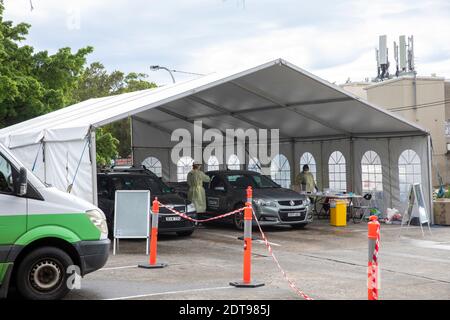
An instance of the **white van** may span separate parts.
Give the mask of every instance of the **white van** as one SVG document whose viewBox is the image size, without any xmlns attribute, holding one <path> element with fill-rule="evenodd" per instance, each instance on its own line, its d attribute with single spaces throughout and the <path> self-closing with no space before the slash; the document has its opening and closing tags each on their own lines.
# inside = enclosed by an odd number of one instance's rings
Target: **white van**
<svg viewBox="0 0 450 320">
<path fill-rule="evenodd" d="M 75 271 L 79 271 L 81 276 L 103 267 L 108 258 L 110 242 L 107 237 L 108 231 L 104 213 L 94 205 L 76 197 L 45 185 L 19 162 L 5 147 L 0 144 L 0 298 L 6 298 L 10 286 L 15 286 L 17 290 L 24 298 L 49 300 L 63 298 L 72 288 L 70 283 Z"/>
</svg>

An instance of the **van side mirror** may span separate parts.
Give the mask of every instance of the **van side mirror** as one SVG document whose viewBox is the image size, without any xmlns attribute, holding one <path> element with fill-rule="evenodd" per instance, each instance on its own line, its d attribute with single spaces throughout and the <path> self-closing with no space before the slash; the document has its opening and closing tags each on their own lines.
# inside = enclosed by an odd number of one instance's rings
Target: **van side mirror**
<svg viewBox="0 0 450 320">
<path fill-rule="evenodd" d="M 27 170 L 23 167 L 22 167 L 19 172 L 19 186 L 18 195 L 21 196 L 25 196 L 27 193 L 27 188 L 28 184 L 27 177 Z"/>
</svg>

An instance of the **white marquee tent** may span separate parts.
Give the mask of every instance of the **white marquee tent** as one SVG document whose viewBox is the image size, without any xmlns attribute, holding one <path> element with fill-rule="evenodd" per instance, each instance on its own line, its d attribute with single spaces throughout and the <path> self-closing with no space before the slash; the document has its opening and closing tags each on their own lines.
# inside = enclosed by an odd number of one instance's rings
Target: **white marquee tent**
<svg viewBox="0 0 450 320">
<path fill-rule="evenodd" d="M 211 74 L 194 80 L 153 89 L 85 101 L 33 119 L 0 130 L 0 142 L 7 146 L 25 165 L 44 181 L 64 191 L 73 183 L 72 193 L 96 203 L 95 129 L 115 121 L 131 117 L 133 158 L 135 164 L 140 164 L 149 157 L 155 157 L 161 162 L 163 178 L 175 182 L 177 178 L 177 164 L 170 161 L 170 153 L 176 142 L 170 141 L 171 133 L 178 128 L 185 128 L 192 132 L 194 120 L 202 120 L 204 128 L 216 128 L 221 130 L 241 128 L 280 129 L 280 152 L 287 160 L 283 170 L 289 167 L 287 180 L 294 181 L 294 177 L 300 170 L 300 163 L 306 152 L 314 161 L 318 188 L 340 185 L 343 189 L 360 193 L 364 191 L 363 181 L 371 180 L 370 175 L 376 173 L 373 183 L 381 192 L 383 210 L 388 207 L 403 208 L 405 191 L 409 183 L 422 182 L 428 209 L 431 210 L 431 143 L 429 133 L 420 127 L 363 100 L 317 77 L 282 59 L 278 59 L 261 65 L 232 72 Z M 220 163 L 226 163 L 226 159 L 220 159 Z"/>
</svg>

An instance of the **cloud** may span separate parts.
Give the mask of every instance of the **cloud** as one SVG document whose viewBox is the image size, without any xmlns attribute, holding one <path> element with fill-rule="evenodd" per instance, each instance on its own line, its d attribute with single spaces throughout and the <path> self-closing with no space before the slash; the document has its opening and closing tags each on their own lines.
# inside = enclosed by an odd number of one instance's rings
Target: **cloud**
<svg viewBox="0 0 450 320">
<path fill-rule="evenodd" d="M 330 81 L 361 80 L 375 75 L 374 49 L 380 34 L 387 34 L 392 55 L 392 43 L 401 34 L 414 35 L 418 70 L 426 74 L 435 73 L 450 77 L 450 73 L 444 63 L 450 59 L 450 42 L 446 41 L 450 27 L 450 5 L 448 0 L 397 1 L 379 0 L 346 0 L 342 1 L 326 0 L 307 1 L 287 0 L 274 1 L 264 0 L 246 0 L 244 7 L 241 0 L 180 0 L 176 1 L 120 0 L 34 0 L 35 11 L 30 12 L 28 0 L 6 0 L 6 16 L 16 22 L 25 21 L 33 24 L 28 42 L 37 48 L 54 50 L 68 45 L 74 49 L 92 44 L 96 49 L 89 61 L 99 60 L 112 70 L 148 72 L 148 65 L 157 64 L 193 72 L 207 73 L 282 57 Z M 170 77 L 162 71 L 151 73 L 151 78 L 161 83 L 170 83 Z M 187 77 L 178 74 L 177 79 L 181 80 Z M 391 56 L 391 66 L 395 62 Z"/>
</svg>

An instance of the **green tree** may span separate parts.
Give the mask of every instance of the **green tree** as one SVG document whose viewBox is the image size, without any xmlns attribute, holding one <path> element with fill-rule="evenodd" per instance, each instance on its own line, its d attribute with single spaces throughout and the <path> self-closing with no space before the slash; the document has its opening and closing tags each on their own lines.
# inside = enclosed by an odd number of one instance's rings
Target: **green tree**
<svg viewBox="0 0 450 320">
<path fill-rule="evenodd" d="M 126 75 L 120 71 L 113 71 L 110 74 L 100 62 L 94 62 L 84 70 L 79 79 L 75 90 L 74 91 L 74 96 L 77 101 L 83 101 L 92 98 L 96 98 L 152 88 L 156 87 L 155 83 L 145 80 L 148 76 L 142 73 L 130 73 Z M 112 136 L 120 141 L 118 147 L 118 156 L 125 158 L 131 154 L 131 144 L 130 119 L 126 119 L 104 126 L 104 132 L 109 132 Z"/>
<path fill-rule="evenodd" d="M 95 62 L 86 68 L 86 57 L 94 49 L 88 46 L 73 53 L 70 48 L 59 49 L 54 55 L 44 51 L 35 53 L 33 47 L 20 44 L 25 40 L 31 25 L 24 23 L 14 24 L 3 19 L 4 7 L 4 1 L 0 0 L 0 127 L 9 126 L 87 99 L 101 97 L 157 87 L 154 83 L 146 81 L 147 75 L 139 73 L 133 73 L 125 74 L 119 71 L 108 72 L 101 63 Z M 107 126 L 97 132 L 97 156 L 100 164 L 107 164 L 118 155 L 126 158 L 131 152 L 130 138 L 130 119 L 126 119 Z"/>
<path fill-rule="evenodd" d="M 72 94 L 86 62 L 86 56 L 93 51 L 93 47 L 85 47 L 72 54 L 70 47 L 59 49 L 54 55 L 45 51 L 35 53 L 33 47 L 26 45 L 20 45 L 28 33 L 30 25 L 25 23 L 14 24 L 10 21 L 4 21 L 3 16 L 4 9 L 3 0 L 0 0 L 0 127 L 7 126 L 53 111 L 68 105 L 74 101 Z"/>
<path fill-rule="evenodd" d="M 119 140 L 113 137 L 111 133 L 106 131 L 103 127 L 96 130 L 96 150 L 97 152 L 96 157 L 97 165 L 102 167 L 109 166 L 111 160 L 117 157 L 118 153 L 117 148 L 119 144 Z"/>
</svg>

